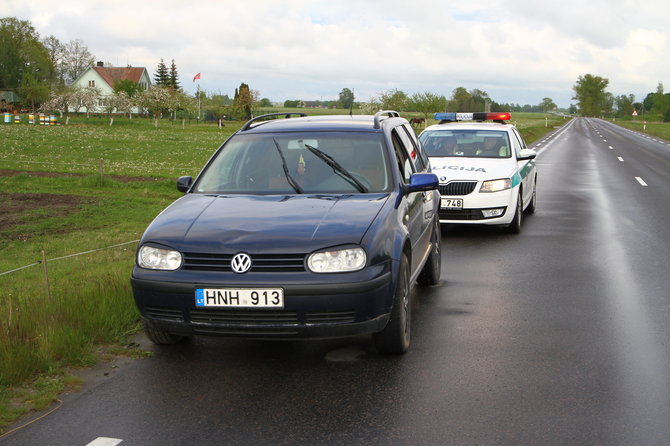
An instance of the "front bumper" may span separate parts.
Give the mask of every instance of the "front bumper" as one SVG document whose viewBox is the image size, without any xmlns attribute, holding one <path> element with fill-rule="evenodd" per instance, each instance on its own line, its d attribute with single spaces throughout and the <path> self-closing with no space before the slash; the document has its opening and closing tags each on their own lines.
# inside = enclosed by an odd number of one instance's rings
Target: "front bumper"
<svg viewBox="0 0 670 446">
<path fill-rule="evenodd" d="M 440 223 L 449 224 L 474 224 L 497 225 L 503 225 L 511 223 L 516 207 L 516 201 L 518 194 L 518 189 L 517 187 L 503 191 L 491 193 L 483 193 L 475 192 L 465 196 L 450 196 L 444 195 L 440 198 L 463 199 L 463 209 L 454 209 L 440 208 L 439 213 Z M 491 211 L 496 210 L 501 211 L 500 215 L 491 217 L 486 215 L 487 211 Z"/>
<path fill-rule="evenodd" d="M 391 261 L 357 273 L 332 275 L 303 274 L 306 280 L 300 281 L 296 275 L 290 275 L 292 280 L 280 281 L 282 276 L 265 274 L 246 284 L 237 282 L 233 284 L 203 277 L 196 281 L 180 281 L 156 280 L 156 272 L 147 272 L 136 267 L 131 282 L 136 303 L 143 317 L 160 330 L 179 335 L 203 335 L 232 336 L 265 339 L 290 338 L 316 338 L 335 337 L 377 332 L 383 329 L 388 322 L 395 285 L 392 279 Z M 195 306 L 195 289 L 200 288 L 218 288 L 227 286 L 250 287 L 280 286 L 284 291 L 284 309 L 230 308 L 204 308 Z M 329 276 L 336 280 L 324 282 Z M 344 277 L 350 277 L 355 280 L 345 281 Z"/>
</svg>

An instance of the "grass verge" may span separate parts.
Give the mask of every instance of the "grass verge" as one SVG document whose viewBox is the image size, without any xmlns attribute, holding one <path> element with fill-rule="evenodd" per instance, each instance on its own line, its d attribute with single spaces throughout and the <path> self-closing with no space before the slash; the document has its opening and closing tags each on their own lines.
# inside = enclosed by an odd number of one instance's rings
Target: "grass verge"
<svg viewBox="0 0 670 446">
<path fill-rule="evenodd" d="M 64 389 L 76 389 L 79 383 L 65 371 L 70 367 L 86 367 L 96 362 L 96 348 L 101 344 L 124 345 L 139 326 L 128 278 L 134 261 L 135 244 L 130 243 L 108 249 L 95 250 L 139 239 L 149 222 L 165 207 L 179 196 L 173 181 L 180 175 L 196 175 L 217 147 L 243 123 L 228 121 L 223 129 L 214 124 L 182 124 L 164 121 L 156 128 L 151 120 L 117 118 L 111 128 L 105 118 L 78 119 L 65 126 L 0 125 L 0 209 L 0 273 L 29 265 L 33 266 L 0 276 L 0 435 L 9 423 L 28 410 L 46 408 Z M 514 122 L 529 142 L 565 122 L 560 118 L 546 120 L 544 115 L 513 114 Z M 40 265 L 43 250 L 50 261 Z"/>
</svg>

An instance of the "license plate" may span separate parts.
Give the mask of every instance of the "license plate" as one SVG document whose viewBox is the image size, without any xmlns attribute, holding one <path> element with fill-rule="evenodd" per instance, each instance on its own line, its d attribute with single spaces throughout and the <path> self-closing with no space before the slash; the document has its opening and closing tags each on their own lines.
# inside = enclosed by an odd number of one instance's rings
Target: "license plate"
<svg viewBox="0 0 670 446">
<path fill-rule="evenodd" d="M 284 308 L 284 302 L 283 289 L 279 288 L 261 288 L 257 289 L 237 288 L 227 288 L 223 289 L 196 289 L 196 307 L 225 307 L 248 308 Z"/>
<path fill-rule="evenodd" d="M 463 199 L 441 198 L 441 208 L 456 209 L 462 209 L 463 207 Z"/>
</svg>

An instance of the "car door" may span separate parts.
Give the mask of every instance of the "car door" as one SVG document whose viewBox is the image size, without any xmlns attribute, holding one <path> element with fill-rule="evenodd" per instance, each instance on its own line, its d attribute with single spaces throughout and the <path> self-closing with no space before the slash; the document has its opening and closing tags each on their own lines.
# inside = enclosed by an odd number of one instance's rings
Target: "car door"
<svg viewBox="0 0 670 446">
<path fill-rule="evenodd" d="M 425 192 L 414 192 L 405 196 L 406 204 L 405 215 L 402 216 L 403 222 L 406 226 L 409 234 L 413 252 L 421 254 L 412 256 L 411 267 L 412 273 L 417 269 L 428 244 L 429 239 L 427 235 L 424 213 L 425 196 Z M 391 131 L 391 136 L 395 152 L 399 163 L 398 167 L 400 171 L 402 180 L 405 184 L 409 184 L 411 175 L 417 171 L 415 160 L 419 155 L 417 151 L 413 149 L 408 136 L 401 127 L 396 127 Z"/>
<path fill-rule="evenodd" d="M 524 208 L 530 203 L 535 185 L 535 164 L 533 160 L 523 160 L 521 161 L 517 161 L 517 167 L 521 180 L 523 195 L 523 202 Z M 525 142 L 516 129 L 512 127 L 512 144 L 514 148 L 515 156 L 518 159 L 521 150 L 526 148 Z"/>
<path fill-rule="evenodd" d="M 429 173 L 431 172 L 429 160 L 422 147 L 414 131 L 409 124 L 404 124 L 402 127 L 410 139 L 402 142 L 409 143 L 413 153 L 418 154 L 415 158 L 415 165 L 418 173 Z M 439 208 L 439 205 L 435 206 L 438 201 L 434 199 L 433 194 L 438 194 L 438 191 L 427 191 L 423 193 L 424 208 L 423 219 L 424 229 L 424 233 L 427 229 L 429 232 L 434 221 L 435 214 Z"/>
</svg>

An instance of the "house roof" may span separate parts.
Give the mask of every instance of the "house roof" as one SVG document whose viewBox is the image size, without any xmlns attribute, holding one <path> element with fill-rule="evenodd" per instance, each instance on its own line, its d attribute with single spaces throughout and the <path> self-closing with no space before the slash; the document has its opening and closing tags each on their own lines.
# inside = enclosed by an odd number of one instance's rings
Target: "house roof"
<svg viewBox="0 0 670 446">
<path fill-rule="evenodd" d="M 19 96 L 17 95 L 12 91 L 7 90 L 4 90 L 0 91 L 0 99 L 2 99 L 9 103 L 19 102 Z"/>
<path fill-rule="evenodd" d="M 139 83 L 146 69 L 142 67 L 104 67 L 96 66 L 92 67 L 109 86 L 113 88 L 116 82 L 123 80 L 130 80 Z"/>
</svg>

